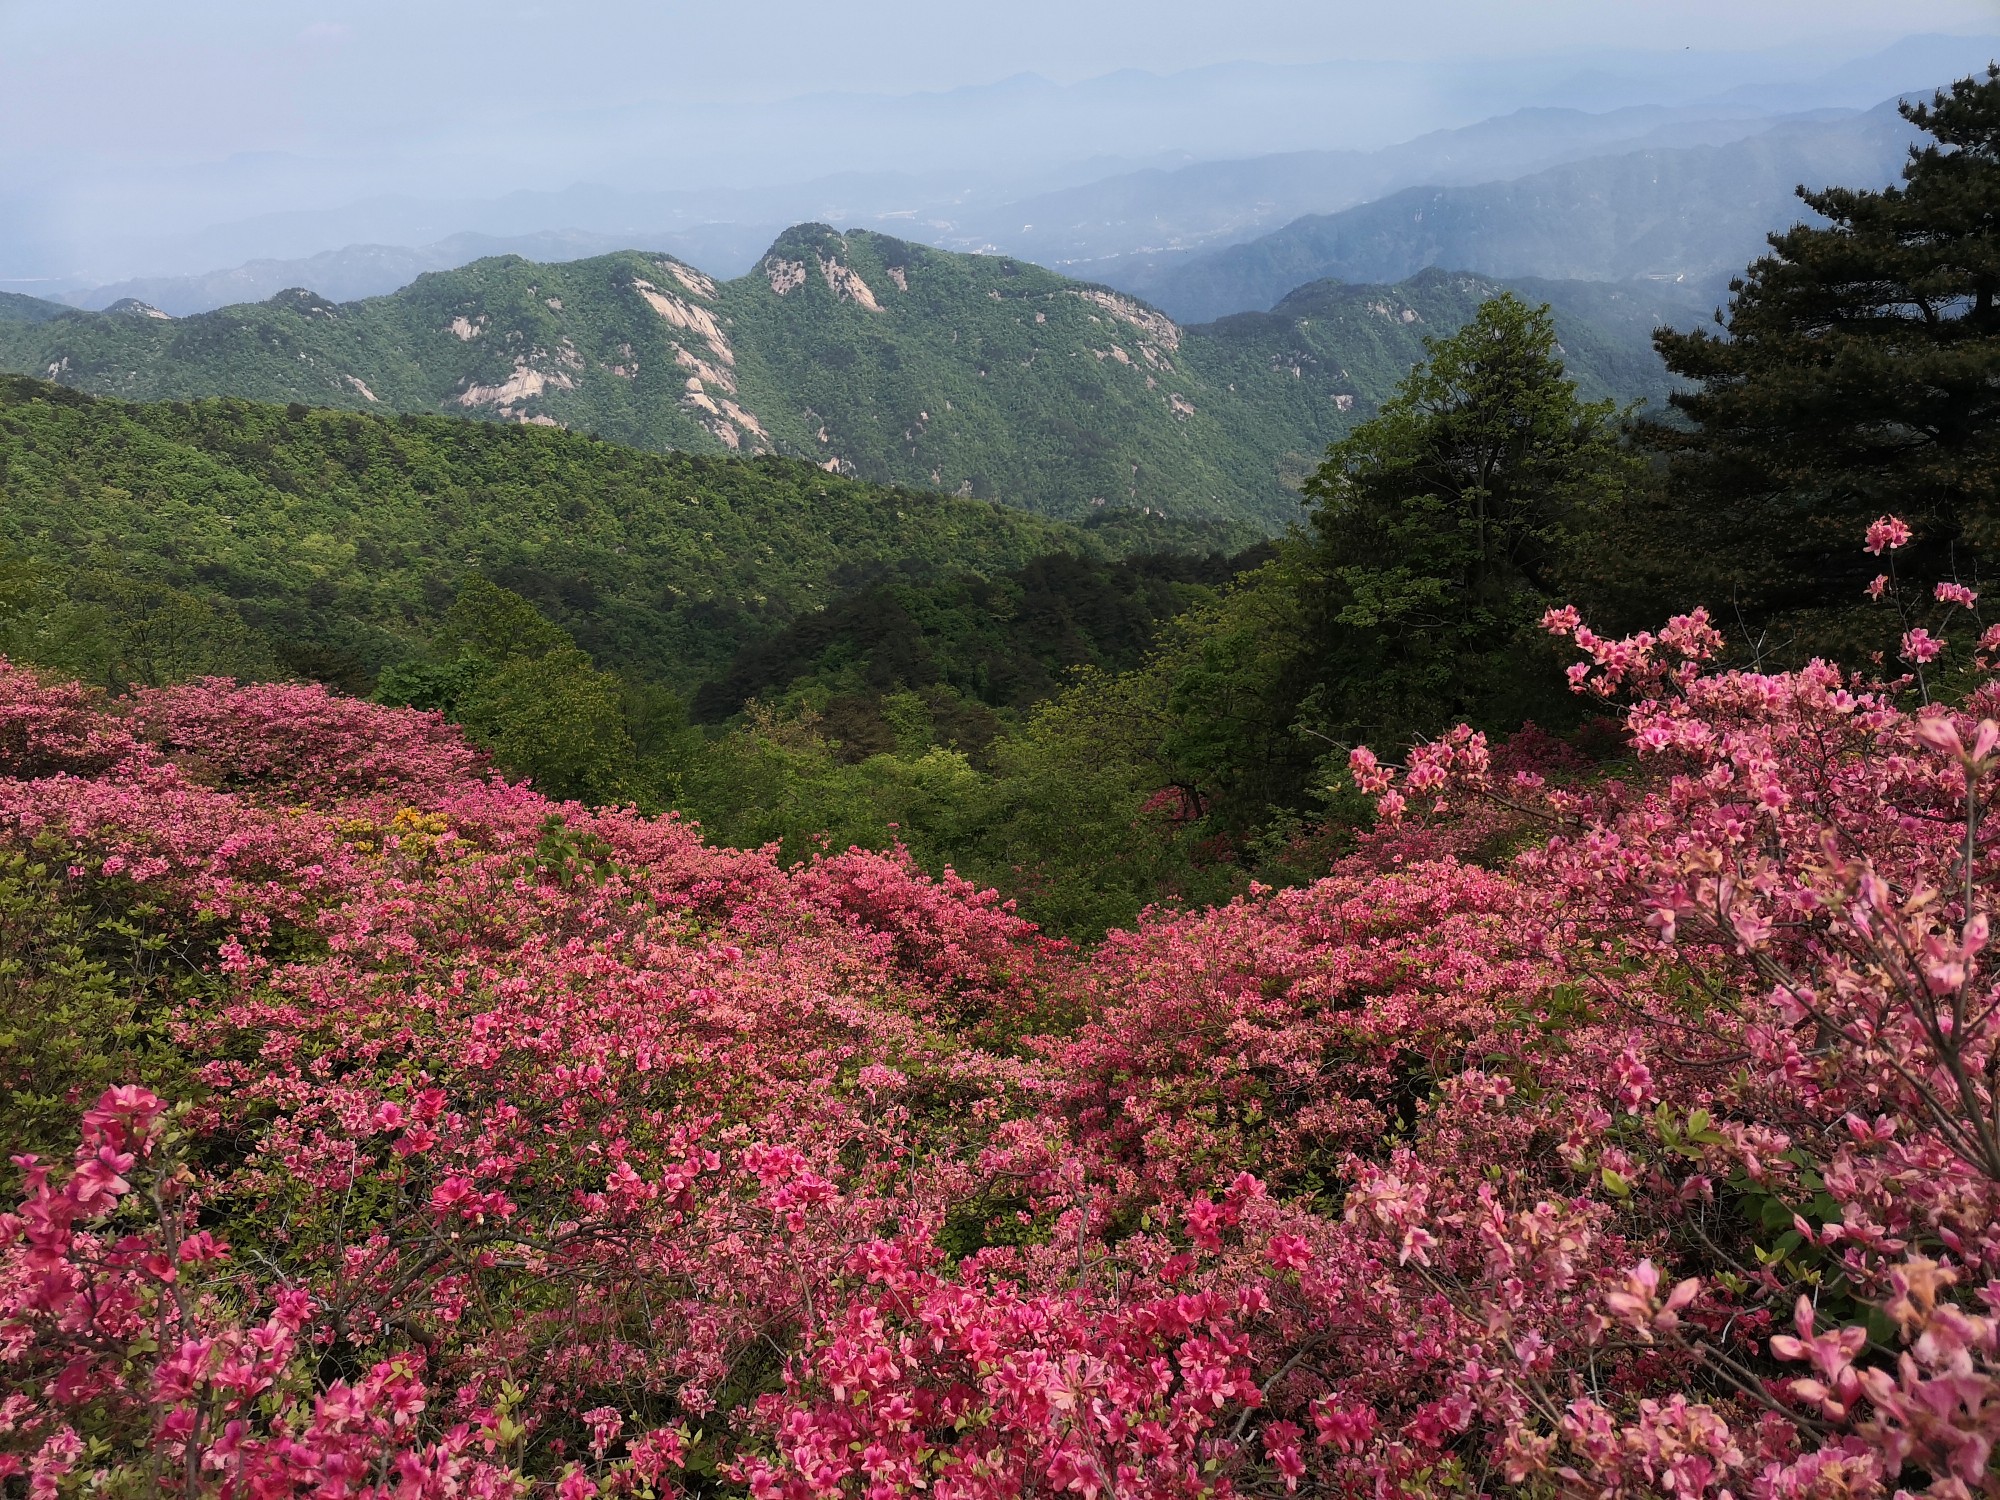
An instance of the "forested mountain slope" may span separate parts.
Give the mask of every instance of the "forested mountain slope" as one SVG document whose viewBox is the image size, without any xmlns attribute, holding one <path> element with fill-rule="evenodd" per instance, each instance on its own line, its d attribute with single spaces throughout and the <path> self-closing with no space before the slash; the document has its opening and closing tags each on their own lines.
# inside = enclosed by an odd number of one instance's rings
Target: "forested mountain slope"
<svg viewBox="0 0 2000 1500">
<path fill-rule="evenodd" d="M 444 412 L 587 431 L 637 448 L 801 456 L 835 473 L 989 499 L 1080 521 L 1123 513 L 1165 522 L 1187 539 L 1239 543 L 1276 530 L 1298 514 L 1287 480 L 1310 467 L 1326 444 L 1371 410 L 1422 351 L 1421 335 L 1456 328 L 1472 305 L 1434 280 L 1395 290 L 1394 328 L 1354 320 L 1317 335 L 1311 362 L 1296 358 L 1297 330 L 1286 323 L 1185 329 L 1135 299 L 1012 259 L 947 253 L 873 234 L 806 226 L 785 233 L 750 275 L 720 284 L 671 257 L 629 252 L 555 265 L 504 257 L 425 277 L 393 296 L 338 305 L 305 291 L 179 320 L 128 311 L 9 321 L 0 309 L 0 366 L 128 400 L 224 395 L 354 409 Z M 1584 385 L 1629 397 L 1655 393 L 1665 377 L 1638 326 L 1587 336 L 1572 341 Z"/>
<path fill-rule="evenodd" d="M 428 277 L 390 297 L 339 306 L 304 291 L 184 320 L 86 314 L 5 330 L 0 357 L 26 372 L 135 400 L 217 393 L 363 409 L 429 410 L 576 428 L 641 448 L 799 455 L 839 472 L 903 482 L 1082 518 L 1106 508 L 1152 509 L 1262 532 L 1291 513 L 1273 463 L 1251 450 L 1207 386 L 1179 357 L 1180 329 L 1130 299 L 1006 259 L 951 255 L 881 237 L 809 227 L 782 236 L 752 275 L 722 284 L 669 257 L 627 253 L 550 266 L 507 257 Z"/>
<path fill-rule="evenodd" d="M 1650 345 L 1651 330 L 1664 324 L 1685 325 L 1705 317 L 1707 304 L 1688 289 L 1669 285 L 1505 280 L 1470 273 L 1429 269 L 1397 285 L 1348 284 L 1329 279 L 1299 287 L 1267 312 L 1246 312 L 1188 329 L 1189 357 L 1219 384 L 1246 394 L 1272 445 L 1297 442 L 1288 452 L 1311 468 L 1321 457 L 1319 446 L 1291 435 L 1310 433 L 1330 442 L 1378 410 L 1383 395 L 1426 357 L 1425 339 L 1451 334 L 1473 318 L 1482 302 L 1511 291 L 1528 301 L 1552 306 L 1562 360 L 1586 399 L 1640 400 L 1662 407 L 1673 382 Z"/>
<path fill-rule="evenodd" d="M 873 579 L 995 573 L 1049 552 L 1095 550 L 1083 532 L 996 505 L 861 483 L 786 458 L 644 453 L 562 431 L 411 415 L 394 418 L 219 400 L 130 406 L 19 378 L 0 380 L 0 620 L 30 631 L 24 655 L 104 680 L 162 680 L 214 670 L 243 676 L 308 674 L 364 691 L 380 667 L 417 654 L 466 577 L 488 576 L 532 600 L 607 668 L 684 689 L 721 669 L 741 646 Z"/>
<path fill-rule="evenodd" d="M 29 325 L 38 324 L 67 313 L 69 309 L 59 304 L 16 293 L 0 292 L 0 323 L 11 323 Z"/>
</svg>

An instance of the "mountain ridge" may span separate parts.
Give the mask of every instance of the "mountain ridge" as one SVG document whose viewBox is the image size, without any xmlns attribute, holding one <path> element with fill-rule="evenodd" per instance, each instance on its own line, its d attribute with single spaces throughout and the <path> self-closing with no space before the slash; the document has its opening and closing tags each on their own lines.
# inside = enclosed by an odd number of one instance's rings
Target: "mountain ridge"
<svg viewBox="0 0 2000 1500">
<path fill-rule="evenodd" d="M 1570 162 L 1508 181 L 1469 185 L 1412 187 L 1332 214 L 1307 215 L 1257 239 L 1211 251 L 1133 258 L 1092 267 L 1092 274 L 1189 322 L 1269 307 L 1299 284 L 1329 277 L 1366 282 L 1396 282 L 1434 264 L 1503 277 L 1536 276 L 1572 280 L 1683 279 L 1713 295 L 1763 249 L 1764 236 L 1807 214 L 1794 197 L 1795 185 L 1882 186 L 1894 181 L 1916 132 L 1897 116 L 1894 99 L 1846 120 L 1785 123 L 1731 143 L 1645 150 Z"/>
<path fill-rule="evenodd" d="M 1592 49 L 1510 61 L 1414 67 L 1383 60 L 1236 62 L 1059 85 L 988 87 L 917 99 L 840 93 L 838 79 L 814 78 L 807 100 L 782 87 L 734 105 L 681 95 L 578 112 L 540 110 L 532 98 L 456 138 L 466 154 L 436 172 L 385 177 L 278 149 L 189 166 L 171 182 L 153 176 L 75 201 L 78 184 L 102 166 L 50 139 L 49 170 L 36 182 L 0 183 L 0 278 L 63 278 L 67 287 L 169 273 L 201 275 L 256 259 L 308 257 L 347 244 L 424 245 L 463 232 L 513 236 L 547 231 L 666 232 L 720 220 L 773 226 L 814 219 L 865 224 L 870 213 L 934 206 L 987 208 L 1095 178 L 1177 158 L 1212 161 L 1341 145 L 1366 150 L 1533 106 L 1605 111 L 1632 104 L 1780 114 L 1808 107 L 1856 107 L 1984 65 L 1995 39 L 1979 36 L 1910 36 L 1884 51 L 1876 40 L 1823 38 L 1782 52 Z M 573 181 L 576 163 L 589 161 L 593 193 L 626 196 L 623 204 L 571 202 Z M 299 174 L 324 175 L 333 208 L 301 206 Z M 900 177 L 901 185 L 853 194 L 835 177 Z"/>
<path fill-rule="evenodd" d="M 136 296 L 179 316 L 270 296 L 291 286 L 308 286 L 338 302 L 397 291 L 426 270 L 451 269 L 504 252 L 547 261 L 592 256 L 636 245 L 667 252 L 719 278 L 745 274 L 785 223 L 823 221 L 910 238 L 948 250 L 1018 256 L 1070 275 L 1088 276 L 1098 261 L 1164 250 L 1192 250 L 1239 242 L 1308 214 L 1333 212 L 1410 186 L 1464 184 L 1510 179 L 1568 160 L 1645 146 L 1734 139 L 1768 129 L 1781 118 L 1743 103 L 1704 108 L 1639 106 L 1595 112 L 1546 106 L 1525 108 L 1374 149 L 1302 149 L 1232 159 L 1174 160 L 1066 180 L 966 186 L 960 179 L 851 173 L 785 189 L 636 193 L 586 186 L 423 210 L 415 201 L 387 200 L 317 216 L 360 233 L 343 247 L 304 255 L 261 254 L 228 269 L 130 277 L 60 293 L 67 304 L 96 310 L 122 296 Z M 524 230 L 536 214 L 569 223 L 566 229 Z M 439 221 L 454 214 L 477 226 L 446 233 Z M 398 241 L 398 229 L 430 232 Z"/>
<path fill-rule="evenodd" d="M 13 322 L 31 325 L 49 321 L 73 310 L 64 305 L 19 293 L 0 292 L 0 322 Z"/>
<path fill-rule="evenodd" d="M 1502 284 L 1441 273 L 1374 299 L 1397 308 L 1390 322 L 1347 297 L 1338 328 L 1309 329 L 1303 342 L 1281 321 L 1234 328 L 1185 327 L 1129 294 L 1008 257 L 962 255 L 874 233 L 803 224 L 781 233 L 748 275 L 723 283 L 672 257 L 637 250 L 551 265 L 505 256 L 422 276 L 397 294 L 343 305 L 298 288 L 257 303 L 179 319 L 68 311 L 33 322 L 0 320 L 0 366 L 130 401 L 226 396 L 373 411 L 425 411 L 574 428 L 640 448 L 804 457 L 833 472 L 1008 502 L 1076 522 L 1123 514 L 1151 532 L 1164 522 L 1202 546 L 1243 543 L 1281 527 L 1298 514 L 1293 485 L 1328 442 L 1372 410 L 1422 353 L 1422 335 L 1451 331 Z M 1578 350 L 1578 378 L 1591 393 L 1658 398 L 1666 383 L 1641 329 L 1587 334 L 1591 312 L 1558 287 L 1559 325 Z M 1655 311 L 1664 322 L 1688 310 L 1663 298 Z M 1356 358 L 1345 358 L 1335 335 L 1356 339 Z"/>
<path fill-rule="evenodd" d="M 1233 244 L 1302 216 L 1335 212 L 1411 187 L 1477 184 L 1527 175 L 1565 162 L 1647 147 L 1727 142 L 1761 133 L 1782 121 L 1751 109 L 1677 109 L 1637 106 L 1597 113 L 1552 107 L 1531 107 L 1373 150 L 1306 150 L 1141 170 L 1010 202 L 967 226 L 989 243 L 937 239 L 946 248 L 980 248 L 1023 256 L 1072 275 L 1090 276 L 1095 262 L 1120 256 Z M 1151 251 L 1132 242 L 1142 234 L 1152 241 Z"/>
</svg>

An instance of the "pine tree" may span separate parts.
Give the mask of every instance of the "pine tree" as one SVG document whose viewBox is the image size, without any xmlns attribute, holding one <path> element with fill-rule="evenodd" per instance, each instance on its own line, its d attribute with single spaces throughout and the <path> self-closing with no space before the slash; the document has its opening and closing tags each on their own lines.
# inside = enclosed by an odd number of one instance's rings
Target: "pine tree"
<svg viewBox="0 0 2000 1500">
<path fill-rule="evenodd" d="M 1772 251 L 1733 283 L 1723 331 L 1660 332 L 1654 340 L 1671 371 L 1698 384 L 1671 399 L 1685 421 L 1643 425 L 1643 441 L 1669 456 L 1669 497 L 1653 521 L 1650 563 L 1679 584 L 1678 605 L 1706 602 L 1726 621 L 1759 626 L 1787 618 L 1805 630 L 1802 646 L 1838 645 L 1857 628 L 1851 609 L 1874 568 L 1859 546 L 1867 523 L 1883 513 L 1900 514 L 1917 529 L 1919 554 L 1910 565 L 1925 575 L 1966 579 L 2000 546 L 2000 279 L 2000 67 L 1901 110 L 1930 139 L 1912 148 L 1900 188 L 1799 192 L 1805 204 L 1826 221 L 1771 236 Z"/>
</svg>

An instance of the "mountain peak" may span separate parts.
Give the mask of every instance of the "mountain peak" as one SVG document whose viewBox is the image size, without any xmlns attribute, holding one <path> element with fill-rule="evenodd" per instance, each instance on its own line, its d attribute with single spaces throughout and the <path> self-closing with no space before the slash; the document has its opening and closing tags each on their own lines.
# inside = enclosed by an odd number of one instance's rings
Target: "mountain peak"
<svg viewBox="0 0 2000 1500">
<path fill-rule="evenodd" d="M 848 238 L 832 226 L 821 222 L 808 222 L 791 226 L 780 233 L 760 261 L 760 265 L 776 259 L 797 259 L 815 254 L 844 253 L 848 250 Z"/>
<path fill-rule="evenodd" d="M 293 287 L 280 292 L 265 301 L 264 306 L 283 310 L 300 316 L 331 319 L 338 317 L 339 305 L 315 291 L 304 287 Z"/>
<path fill-rule="evenodd" d="M 884 312 L 882 296 L 889 286 L 900 292 L 908 292 L 907 255 L 881 255 L 883 246 L 909 250 L 902 242 L 861 231 L 845 235 L 822 223 L 795 226 L 779 236 L 753 273 L 767 282 L 772 293 L 784 299 L 822 282 L 835 301 L 849 303 L 869 313 Z M 867 267 L 856 266 L 856 241 L 867 254 Z"/>
</svg>

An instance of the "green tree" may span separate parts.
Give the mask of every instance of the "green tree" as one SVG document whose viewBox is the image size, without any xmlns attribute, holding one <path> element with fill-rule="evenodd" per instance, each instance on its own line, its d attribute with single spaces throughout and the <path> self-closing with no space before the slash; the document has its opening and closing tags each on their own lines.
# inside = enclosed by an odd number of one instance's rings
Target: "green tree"
<svg viewBox="0 0 2000 1500">
<path fill-rule="evenodd" d="M 1317 655 L 1306 649 L 1317 573 L 1309 550 L 1294 544 L 1215 600 L 1188 613 L 1169 634 L 1150 664 L 1151 674 L 1163 680 L 1168 717 L 1158 743 L 1163 782 L 1183 789 L 1214 830 L 1240 840 L 1260 830 L 1279 810 L 1295 807 L 1306 797 L 1325 744 L 1300 721 L 1300 707 L 1312 688 Z"/>
<path fill-rule="evenodd" d="M 1173 620 L 1142 664 L 1123 673 L 1087 672 L 1039 714 L 1036 732 L 1073 748 L 1078 765 L 1118 766 L 1126 785 L 1147 799 L 1164 793 L 1180 818 L 1198 818 L 1205 834 L 1240 840 L 1303 795 L 1319 753 L 1297 726 L 1300 704 L 1311 686 L 1306 636 L 1304 549 L 1290 545 L 1276 558 L 1239 577 L 1233 586 Z"/>
<path fill-rule="evenodd" d="M 441 652 L 500 662 L 516 656 L 536 658 L 575 644 L 566 631 L 543 616 L 527 599 L 476 574 L 463 581 L 456 599 L 439 624 L 435 642 Z"/>
<path fill-rule="evenodd" d="M 1622 447 L 1615 402 L 1581 402 L 1560 361 L 1551 314 L 1507 294 L 1484 303 L 1475 319 L 1451 337 L 1428 340 L 1429 361 L 1415 368 L 1378 416 L 1335 445 L 1305 490 L 1317 502 L 1308 543 L 1313 685 L 1300 709 L 1301 724 L 1324 742 L 1396 745 L 1462 717 L 1510 728 L 1528 714 L 1561 713 L 1563 698 L 1547 686 L 1547 653 L 1533 646 L 1540 612 L 1562 592 L 1565 570 L 1592 515 L 1615 505 L 1639 477 L 1639 467 Z"/>
<path fill-rule="evenodd" d="M 460 701 L 459 714 L 470 735 L 511 772 L 528 777 L 545 793 L 603 805 L 633 797 L 636 748 L 625 721 L 623 688 L 616 677 L 596 669 L 587 655 L 574 645 L 566 644 L 535 655 L 513 654 L 482 676 Z"/>
<path fill-rule="evenodd" d="M 437 630 L 437 656 L 384 671 L 377 694 L 381 701 L 436 709 L 455 719 L 508 773 L 529 778 L 549 795 L 605 804 L 630 799 L 655 800 L 627 719 L 629 691 L 616 676 L 599 670 L 561 627 L 547 620 L 529 601 L 475 574 L 464 582 Z M 650 692 L 642 700 L 650 736 L 671 739 L 658 721 L 675 715 Z"/>
<path fill-rule="evenodd" d="M 890 820 L 870 795 L 870 778 L 864 767 L 843 763 L 822 733 L 820 716 L 808 707 L 788 714 L 753 700 L 745 725 L 704 746 L 684 763 L 676 804 L 718 842 L 745 848 L 776 844 L 786 862 L 805 859 L 820 848 L 885 847 L 894 840 Z"/>
<path fill-rule="evenodd" d="M 25 562 L 0 564 L 0 651 L 120 693 L 133 686 L 158 686 L 210 674 L 248 681 L 286 676 L 282 663 L 226 603 L 106 567 L 79 568 L 64 574 Z"/>
<path fill-rule="evenodd" d="M 1022 913 L 1053 931 L 1085 942 L 1113 927 L 1130 926 L 1144 907 L 1164 899 L 1192 902 L 1223 898 L 1238 886 L 1239 871 L 1214 857 L 1202 799 L 1163 762 L 1174 721 L 1157 674 L 1086 672 L 1073 687 L 1036 709 L 1021 729 L 993 744 L 993 776 L 966 786 L 925 845 L 965 874 L 1017 898 Z M 921 808 L 901 811 L 903 820 L 920 820 Z"/>
<path fill-rule="evenodd" d="M 1671 399 L 1684 421 L 1647 424 L 1642 437 L 1670 459 L 1671 491 L 1641 542 L 1650 565 L 1682 593 L 1681 606 L 1705 601 L 1726 619 L 1762 624 L 1785 617 L 1806 627 L 1806 644 L 1828 646 L 1859 627 L 1852 606 L 1876 562 L 1860 552 L 1864 527 L 1884 511 L 1903 515 L 1918 532 L 1914 570 L 1928 577 L 1964 573 L 2000 539 L 2000 69 L 1901 109 L 1930 139 L 1913 148 L 1900 186 L 1874 192 L 1836 188 L 1799 195 L 1827 223 L 1803 224 L 1770 238 L 1771 250 L 1734 283 L 1723 331 L 1658 332 L 1655 343 L 1671 369 L 1697 385 Z"/>
</svg>

